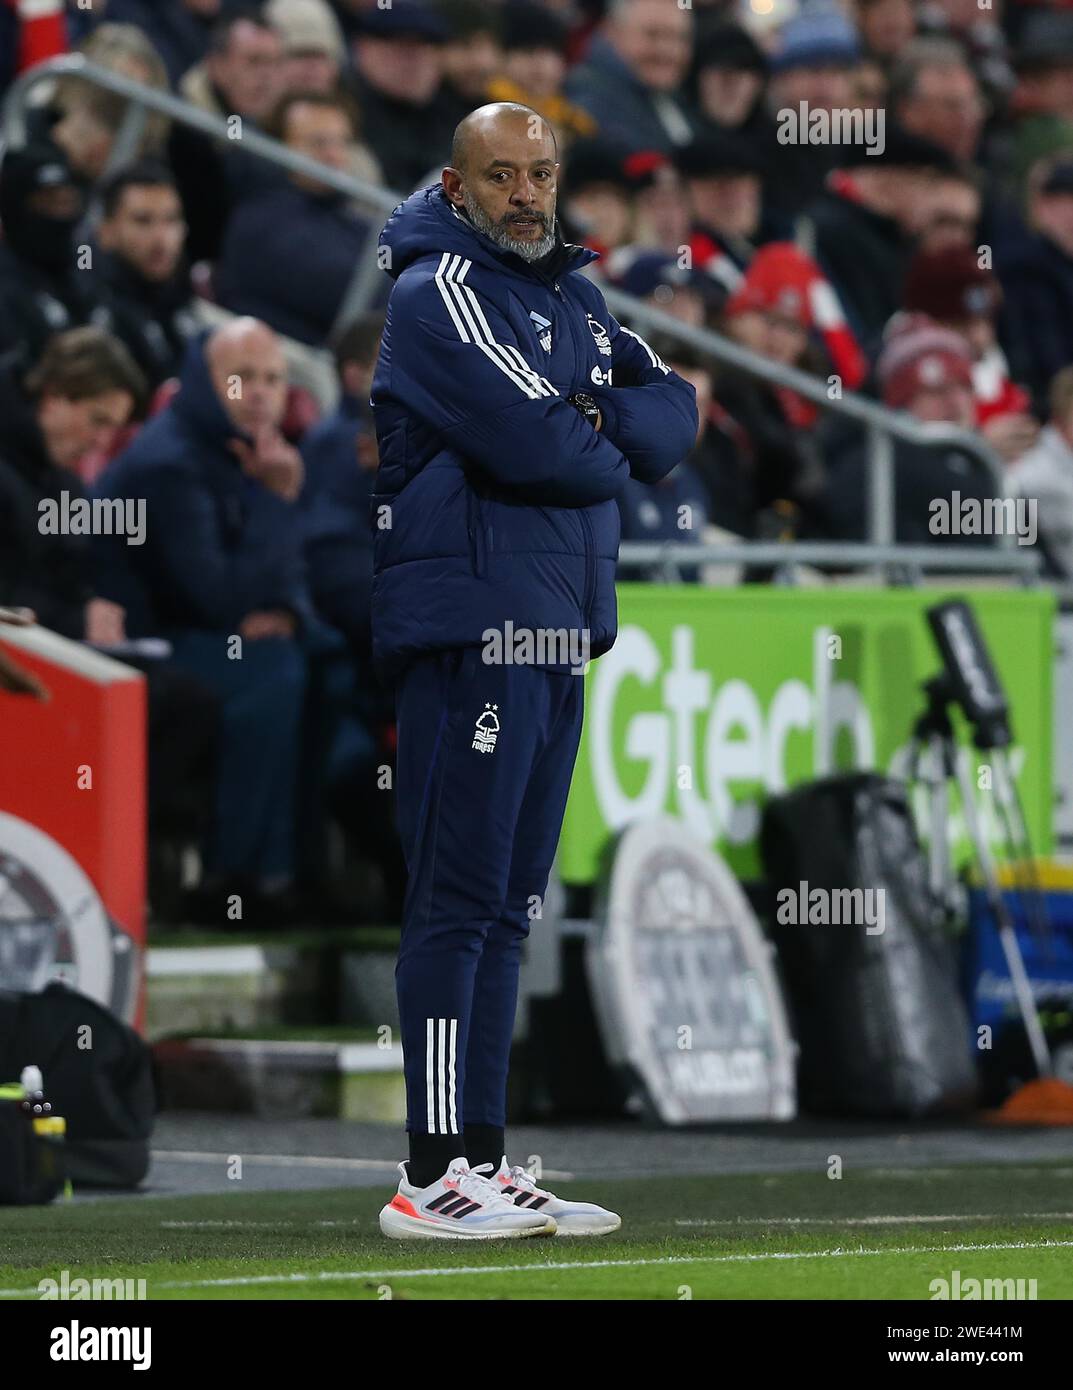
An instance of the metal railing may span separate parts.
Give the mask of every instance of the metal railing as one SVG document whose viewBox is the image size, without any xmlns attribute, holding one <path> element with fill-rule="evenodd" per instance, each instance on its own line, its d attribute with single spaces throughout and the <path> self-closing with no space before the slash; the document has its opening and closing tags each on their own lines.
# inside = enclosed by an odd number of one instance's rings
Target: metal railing
<svg viewBox="0 0 1073 1390">
<path fill-rule="evenodd" d="M 940 546 L 888 545 L 863 542 L 744 542 L 733 544 L 622 541 L 619 552 L 619 567 L 626 571 L 657 571 L 661 579 L 676 581 L 686 574 L 714 566 L 722 566 L 773 571 L 776 583 L 794 583 L 798 567 L 837 571 L 860 570 L 874 567 L 885 571 L 890 579 L 906 584 L 918 583 L 924 573 L 1015 577 L 1023 583 L 1038 582 L 1043 562 L 1038 552 L 1029 548 L 1009 549 L 944 545 Z"/>
<path fill-rule="evenodd" d="M 844 566 L 851 555 L 861 564 L 900 565 L 919 570 L 981 569 L 1026 577 L 1039 572 L 1038 559 L 1016 549 L 1016 536 L 1003 533 L 990 561 L 983 565 L 980 551 L 959 547 L 919 548 L 910 562 L 905 547 L 895 545 L 895 496 L 894 441 L 959 450 L 987 474 L 993 497 L 1009 496 L 1003 464 L 988 442 L 970 431 L 943 424 L 925 424 L 852 391 L 832 399 L 824 380 L 761 356 L 709 329 L 691 326 L 611 286 L 600 285 L 607 304 L 616 315 L 696 349 L 707 358 L 775 386 L 787 387 L 822 408 L 852 419 L 865 427 L 868 441 L 868 500 L 870 545 L 816 547 L 795 542 L 777 545 L 747 542 L 728 548 L 727 563 L 786 564 L 794 563 Z M 78 53 L 47 60 L 18 77 L 8 92 L 0 121 L 0 140 L 5 148 L 24 144 L 32 93 L 42 83 L 73 76 L 125 99 L 130 103 L 110 154 L 109 169 L 126 162 L 136 153 L 144 132 L 147 111 L 154 111 L 220 142 L 331 186 L 371 213 L 387 215 L 404 196 L 322 164 L 291 149 L 246 124 L 207 113 L 167 91 L 160 91 L 92 63 Z M 375 254 L 361 257 L 337 320 L 337 329 L 373 302 L 381 272 Z M 681 564 L 699 563 L 697 547 L 688 547 Z M 769 558 L 777 548 L 780 561 Z"/>
</svg>

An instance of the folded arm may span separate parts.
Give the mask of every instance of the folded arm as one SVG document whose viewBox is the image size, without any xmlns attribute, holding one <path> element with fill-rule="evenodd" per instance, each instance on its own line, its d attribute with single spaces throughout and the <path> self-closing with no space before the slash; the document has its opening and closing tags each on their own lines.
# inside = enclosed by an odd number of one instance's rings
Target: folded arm
<svg viewBox="0 0 1073 1390">
<path fill-rule="evenodd" d="M 497 486 L 516 491 L 519 500 L 535 504 L 580 507 L 615 498 L 630 475 L 624 454 L 586 421 L 527 360 L 507 319 L 488 298 L 452 274 L 449 265 L 431 279 L 401 280 L 393 294 L 389 317 L 390 395 L 406 405 Z"/>
</svg>

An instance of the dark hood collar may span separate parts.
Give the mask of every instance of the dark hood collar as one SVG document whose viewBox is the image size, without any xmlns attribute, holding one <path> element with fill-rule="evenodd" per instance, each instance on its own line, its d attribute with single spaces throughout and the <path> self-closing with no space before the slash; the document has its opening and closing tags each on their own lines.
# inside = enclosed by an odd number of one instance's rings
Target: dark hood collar
<svg viewBox="0 0 1073 1390">
<path fill-rule="evenodd" d="M 206 359 L 206 344 L 211 334 L 210 330 L 189 341 L 180 376 L 180 389 L 174 400 L 173 410 L 209 442 L 225 448 L 228 440 L 247 437 L 230 419 L 214 388 Z"/>
<path fill-rule="evenodd" d="M 121 293 L 126 293 L 143 305 L 157 312 L 174 311 L 186 304 L 193 296 L 188 267 L 183 263 L 175 273 L 165 281 L 150 281 L 139 273 L 133 266 L 115 254 L 98 250 L 103 276 L 108 285 Z"/>
</svg>

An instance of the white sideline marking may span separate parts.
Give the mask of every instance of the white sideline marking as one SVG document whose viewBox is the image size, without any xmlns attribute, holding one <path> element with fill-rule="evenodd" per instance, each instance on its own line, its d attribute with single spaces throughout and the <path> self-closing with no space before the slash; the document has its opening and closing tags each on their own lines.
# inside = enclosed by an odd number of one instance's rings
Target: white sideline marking
<svg viewBox="0 0 1073 1390">
<path fill-rule="evenodd" d="M 869 1176 L 911 1179 L 930 1179 L 934 1177 L 955 1177 L 964 1175 L 965 1165 L 958 1168 L 921 1166 L 917 1168 L 868 1168 Z M 973 1165 L 974 1174 L 1000 1171 L 1007 1177 L 1047 1175 L 1057 1177 L 1073 1177 L 1073 1168 L 1059 1168 L 1048 1166 L 1013 1166 L 1003 1163 Z"/>
<path fill-rule="evenodd" d="M 836 1249 L 822 1252 L 767 1252 L 705 1257 L 665 1257 L 635 1260 L 568 1261 L 487 1267 L 475 1267 L 380 1270 L 334 1273 L 326 1271 L 309 1274 L 302 1273 L 283 1276 L 244 1276 L 226 1279 L 163 1283 L 156 1287 L 176 1289 L 226 1286 L 243 1286 L 249 1284 L 327 1282 L 338 1279 L 350 1280 L 419 1277 L 438 1277 L 462 1274 L 491 1274 L 533 1271 L 608 1268 L 634 1268 L 648 1266 L 706 1264 L 842 1257 L 864 1255 L 964 1252 L 1004 1249 L 1033 1249 L 1047 1247 L 1073 1247 L 1073 1241 L 1040 1241 L 930 1247 L 910 1247 L 893 1249 L 851 1250 Z"/>
<path fill-rule="evenodd" d="M 874 1215 L 856 1218 L 805 1218 L 799 1217 L 777 1218 L 687 1219 L 676 1219 L 674 1225 L 684 1227 L 705 1227 L 751 1225 L 776 1226 L 807 1226 L 811 1225 L 860 1226 L 938 1223 L 953 1221 L 992 1221 L 1055 1218 L 1073 1220 L 1073 1211 L 1053 1211 L 1047 1212 L 946 1214 L 942 1215 Z"/>
<path fill-rule="evenodd" d="M 185 1281 L 170 1281 L 153 1285 L 158 1289 L 182 1289 L 365 1280 L 495 1274 L 605 1268 L 636 1268 L 648 1266 L 711 1265 L 717 1264 L 866 1256 L 977 1252 L 1053 1248 L 1073 1248 L 1073 1241 L 1009 1242 L 847 1250 L 840 1247 L 825 1251 L 807 1252 L 768 1252 L 689 1257 L 667 1257 L 627 1260 L 569 1261 L 497 1266 L 401 1269 L 304 1273 L 281 1275 L 239 1276 L 227 1278 Z M 0 1297 L 18 1297 L 39 1292 L 36 1286 L 28 1289 L 0 1289 Z"/>
</svg>

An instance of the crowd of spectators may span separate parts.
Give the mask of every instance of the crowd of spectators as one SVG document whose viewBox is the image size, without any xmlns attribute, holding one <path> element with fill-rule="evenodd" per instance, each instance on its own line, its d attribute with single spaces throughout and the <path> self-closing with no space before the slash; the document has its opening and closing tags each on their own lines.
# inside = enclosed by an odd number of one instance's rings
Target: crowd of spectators
<svg viewBox="0 0 1073 1390">
<path fill-rule="evenodd" d="M 122 653 L 149 675 L 153 839 L 202 837 L 201 885 L 180 910 L 220 921 L 230 892 L 241 891 L 265 920 L 300 916 L 331 880 L 329 823 L 382 874 L 378 911 L 397 912 L 402 870 L 370 784 L 391 757 L 391 703 L 370 674 L 371 488 L 377 460 L 367 401 L 388 280 L 355 312 L 353 292 L 384 218 L 325 182 L 257 158 L 243 138 L 255 130 L 324 165 L 400 195 L 438 179 L 457 120 L 486 101 L 523 101 L 555 125 L 561 156 L 559 214 L 564 235 L 601 253 L 590 273 L 690 325 L 714 329 L 756 354 L 816 376 L 832 396 L 860 390 L 916 419 L 980 432 L 1004 463 L 1010 490 L 1039 501 L 1039 536 L 1049 574 L 1073 580 L 1073 7 L 990 0 L 776 0 L 762 4 L 666 0 L 149 0 L 0 0 L 0 95 L 38 62 L 69 50 L 227 122 L 227 140 L 152 113 L 132 132 L 124 98 L 69 73 L 35 87 L 22 138 L 3 151 L 0 182 L 0 604 L 26 604 L 64 635 Z M 864 540 L 869 516 L 865 438 L 798 392 L 725 367 L 669 336 L 653 345 L 697 387 L 701 423 L 694 452 L 659 488 L 630 487 L 620 500 L 624 538 L 695 542 L 705 537 Z M 960 449 L 895 445 L 897 540 L 942 545 L 930 519 L 935 496 L 989 497 L 995 485 Z M 37 503 L 64 493 L 146 505 L 146 541 L 39 535 Z M 855 138 L 832 138 L 838 112 L 856 113 Z"/>
</svg>

